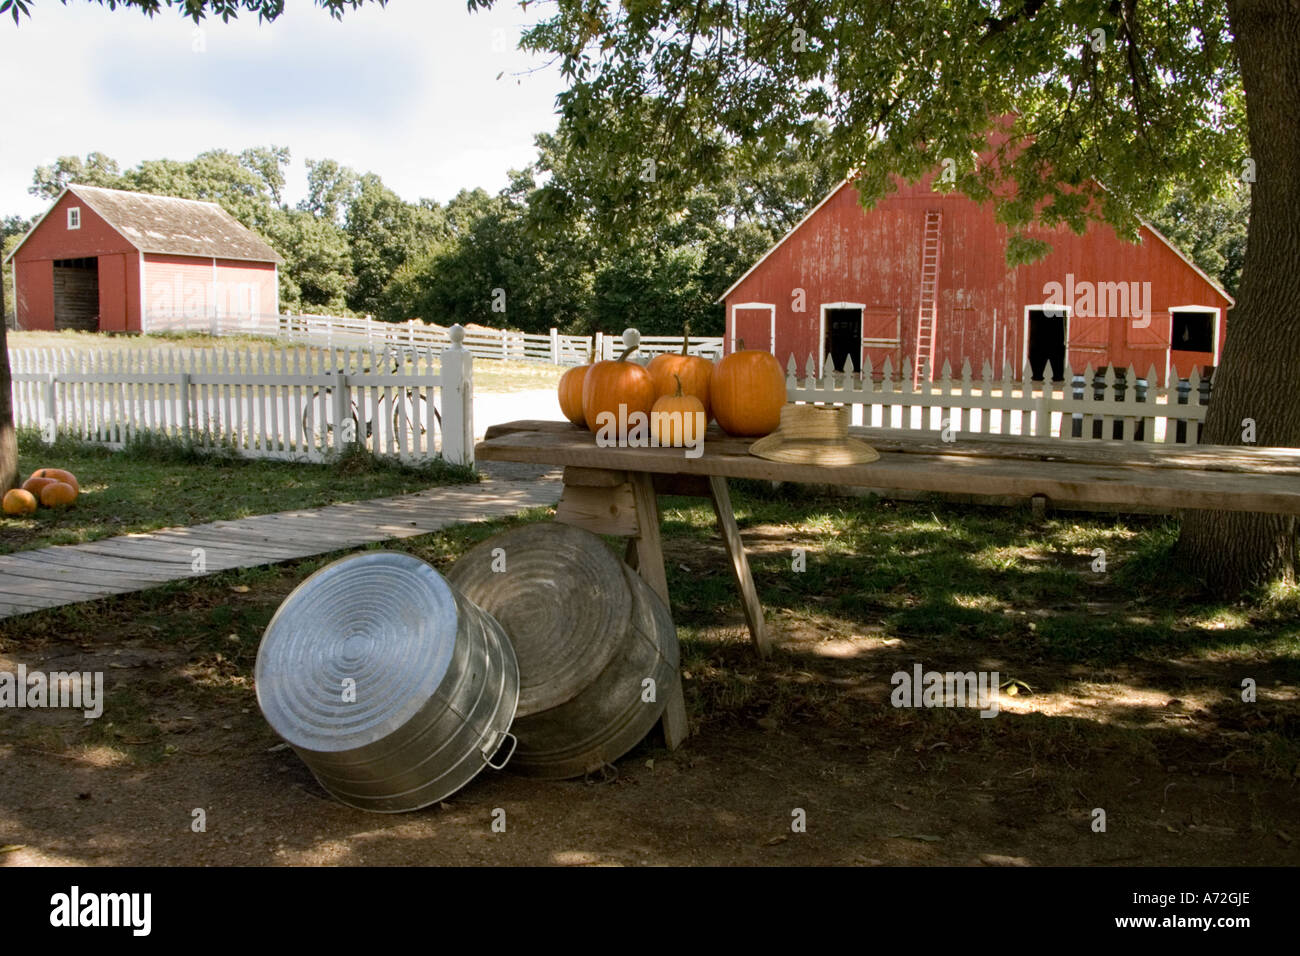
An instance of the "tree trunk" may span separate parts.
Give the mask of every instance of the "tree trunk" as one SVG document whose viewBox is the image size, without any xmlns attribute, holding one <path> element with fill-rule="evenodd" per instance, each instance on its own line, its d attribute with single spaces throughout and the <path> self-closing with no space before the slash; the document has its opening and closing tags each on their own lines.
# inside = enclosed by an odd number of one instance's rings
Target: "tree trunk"
<svg viewBox="0 0 1300 956">
<path fill-rule="evenodd" d="M 1246 96 L 1250 151 L 1256 179 L 1252 186 L 1247 251 L 1237 303 L 1231 311 L 1220 366 L 1216 374 L 1202 442 L 1230 445 L 1242 445 L 1247 419 L 1253 420 L 1257 445 L 1300 447 L 1300 112 L 1300 0 L 1229 0 L 1229 15 Z M 1177 553 L 1183 565 L 1217 591 L 1230 595 L 1280 576 L 1294 580 L 1297 559 L 1296 520 L 1292 517 L 1218 512 L 1195 512 L 1184 515 Z"/>
<path fill-rule="evenodd" d="M 8 355 L 7 332 L 3 314 L 0 314 L 0 496 L 18 483 L 18 460 L 16 434 L 13 420 L 11 374 Z M 0 268 L 0 303 L 4 302 L 3 289 L 3 270 Z M 14 292 L 16 312 L 16 288 Z"/>
</svg>

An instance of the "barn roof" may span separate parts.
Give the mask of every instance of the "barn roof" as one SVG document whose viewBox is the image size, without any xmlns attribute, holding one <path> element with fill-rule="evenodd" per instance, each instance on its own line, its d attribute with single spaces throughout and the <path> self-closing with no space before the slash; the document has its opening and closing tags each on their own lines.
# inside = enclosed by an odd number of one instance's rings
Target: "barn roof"
<svg viewBox="0 0 1300 956">
<path fill-rule="evenodd" d="M 724 304 L 727 298 L 780 247 L 797 232 L 833 197 L 841 190 L 851 184 L 851 178 L 845 178 L 827 193 L 802 219 L 774 244 L 743 274 L 724 292 L 714 302 L 718 304 Z M 1235 304 L 1235 299 L 1229 295 L 1218 281 L 1206 273 L 1170 240 L 1145 219 L 1139 219 L 1141 225 L 1157 239 L 1172 251 L 1189 267 L 1231 304 Z"/>
<path fill-rule="evenodd" d="M 99 187 L 70 184 L 52 205 L 51 210 L 70 191 L 141 252 L 148 253 L 280 263 L 284 260 L 271 246 L 236 220 L 216 203 Z M 44 214 L 7 258 L 12 258 L 45 219 Z"/>
</svg>

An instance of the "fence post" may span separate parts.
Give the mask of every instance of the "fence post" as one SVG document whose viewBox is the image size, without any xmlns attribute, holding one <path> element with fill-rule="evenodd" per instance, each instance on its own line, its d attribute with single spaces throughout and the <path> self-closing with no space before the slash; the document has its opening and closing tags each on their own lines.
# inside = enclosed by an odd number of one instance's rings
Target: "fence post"
<svg viewBox="0 0 1300 956">
<path fill-rule="evenodd" d="M 509 361 L 508 339 L 506 329 L 501 329 L 499 332 L 501 339 L 501 345 L 502 361 Z"/>
<path fill-rule="evenodd" d="M 1033 432 L 1035 437 L 1051 437 L 1051 419 L 1054 394 L 1053 370 L 1050 363 L 1045 366 L 1042 390 L 1039 398 L 1037 415 Z"/>
<path fill-rule="evenodd" d="M 604 356 L 604 350 L 603 333 L 597 330 L 594 334 L 593 357 L 593 362 L 603 360 Z"/>
<path fill-rule="evenodd" d="M 334 450 L 341 455 L 345 449 L 348 429 L 346 423 L 350 421 L 350 387 L 346 370 L 333 369 L 328 374 L 333 381 L 330 387 L 334 428 Z"/>
<path fill-rule="evenodd" d="M 57 436 L 57 426 L 56 373 L 51 371 L 45 384 L 45 419 L 42 430 L 43 441 L 47 444 L 54 444 Z"/>
<path fill-rule="evenodd" d="M 191 411 L 190 407 L 191 379 L 189 371 L 183 371 L 179 377 L 178 388 L 180 393 L 179 422 L 182 442 L 187 446 L 191 444 Z"/>
<path fill-rule="evenodd" d="M 466 330 L 459 324 L 454 324 L 448 331 L 449 345 L 440 355 L 440 372 L 442 395 L 442 425 L 443 429 L 441 453 L 444 460 L 451 463 L 469 465 L 474 464 L 473 384 L 473 356 L 463 345 Z"/>
<path fill-rule="evenodd" d="M 551 350 L 551 355 L 552 365 L 560 365 L 560 351 L 559 334 L 557 328 L 550 328 Z"/>
</svg>

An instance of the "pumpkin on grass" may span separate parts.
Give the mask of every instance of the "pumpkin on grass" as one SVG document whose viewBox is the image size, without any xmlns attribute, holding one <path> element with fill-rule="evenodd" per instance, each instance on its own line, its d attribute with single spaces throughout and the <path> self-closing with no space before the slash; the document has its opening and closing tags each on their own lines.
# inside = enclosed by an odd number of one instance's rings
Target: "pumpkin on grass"
<svg viewBox="0 0 1300 956">
<path fill-rule="evenodd" d="M 30 491 L 20 488 L 14 488 L 5 493 L 2 504 L 4 514 L 12 515 L 22 515 L 34 513 L 37 508 L 37 499 Z"/>
<path fill-rule="evenodd" d="M 69 485 L 79 494 L 80 492 L 80 486 L 75 476 L 71 473 L 65 470 L 56 468 L 41 468 L 32 473 L 32 478 L 46 478 L 63 482 Z"/>
<path fill-rule="evenodd" d="M 704 428 L 708 423 L 704 405 L 697 396 L 684 393 L 681 378 L 674 375 L 677 387 L 674 396 L 660 396 L 653 405 L 651 419 L 658 445 L 665 447 L 682 447 L 688 444 L 693 446 L 703 439 Z"/>
<path fill-rule="evenodd" d="M 74 503 L 78 495 L 77 490 L 67 483 L 59 481 L 54 481 L 44 487 L 40 493 L 40 501 L 43 506 L 51 508 L 67 507 Z"/>
<path fill-rule="evenodd" d="M 562 375 L 558 385 L 558 395 L 561 411 L 568 420 L 576 425 L 582 426 L 586 425 L 583 409 L 583 392 L 586 373 L 594 363 L 594 347 L 587 363 L 569 369 Z"/>
<path fill-rule="evenodd" d="M 23 483 L 22 489 L 28 491 L 35 497 L 39 499 L 40 494 L 44 487 L 55 482 L 57 479 L 45 477 L 39 477 L 34 474 Z"/>
<path fill-rule="evenodd" d="M 675 396 L 678 386 L 684 394 L 696 397 L 703 406 L 707 422 L 713 415 L 710 396 L 714 364 L 702 356 L 688 354 L 689 340 L 689 322 L 683 326 L 683 344 L 681 353 L 665 353 L 655 356 L 646 367 L 653 379 L 659 396 Z"/>
<path fill-rule="evenodd" d="M 596 433 L 602 428 L 598 418 L 605 412 L 612 414 L 619 439 L 626 439 L 629 420 L 638 411 L 648 418 L 657 396 L 653 380 L 645 368 L 626 360 L 637 345 L 629 345 L 617 360 L 605 360 L 595 363 L 588 369 L 584 378 L 582 396 L 584 420 L 589 430 Z M 620 416 L 620 405 L 626 407 Z"/>
<path fill-rule="evenodd" d="M 776 358 L 768 351 L 746 350 L 741 339 L 740 349 L 722 358 L 714 370 L 711 385 L 712 408 L 718 424 L 730 435 L 744 437 L 761 437 L 775 431 L 780 423 L 780 411 L 787 401 L 785 377 Z"/>
</svg>

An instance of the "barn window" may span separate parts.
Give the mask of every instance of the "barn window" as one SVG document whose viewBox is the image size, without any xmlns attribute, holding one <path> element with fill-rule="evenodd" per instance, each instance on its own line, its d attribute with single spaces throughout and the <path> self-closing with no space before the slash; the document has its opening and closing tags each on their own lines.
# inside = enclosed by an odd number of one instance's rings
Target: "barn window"
<svg viewBox="0 0 1300 956">
<path fill-rule="evenodd" d="M 1186 309 L 1171 312 L 1172 321 L 1171 348 L 1176 350 L 1209 353 L 1214 352 L 1214 330 L 1216 315 L 1215 311 Z"/>
<path fill-rule="evenodd" d="M 67 229 L 72 230 L 79 229 L 81 224 L 80 215 L 80 207 L 70 207 L 67 211 Z"/>
</svg>

